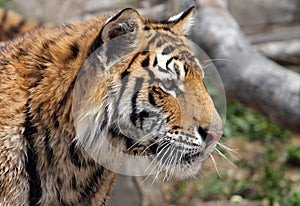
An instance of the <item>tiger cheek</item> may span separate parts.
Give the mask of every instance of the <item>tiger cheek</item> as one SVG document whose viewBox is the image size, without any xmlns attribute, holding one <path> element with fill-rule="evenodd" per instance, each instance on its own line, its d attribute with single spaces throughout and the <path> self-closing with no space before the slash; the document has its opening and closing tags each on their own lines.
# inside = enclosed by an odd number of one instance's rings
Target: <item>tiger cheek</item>
<svg viewBox="0 0 300 206">
<path fill-rule="evenodd" d="M 157 93 L 153 94 L 154 99 L 157 107 L 161 108 L 162 111 L 167 120 L 168 124 L 175 126 L 176 125 L 180 125 L 181 115 L 180 109 L 179 105 L 177 101 L 173 96 L 165 94 L 161 92 L 162 93 Z"/>
<path fill-rule="evenodd" d="M 181 122 L 181 110 L 177 100 L 172 96 L 168 96 L 170 97 L 165 98 L 165 102 L 164 111 L 167 111 L 166 114 L 168 118 L 168 123 L 173 126 L 180 126 Z"/>
</svg>

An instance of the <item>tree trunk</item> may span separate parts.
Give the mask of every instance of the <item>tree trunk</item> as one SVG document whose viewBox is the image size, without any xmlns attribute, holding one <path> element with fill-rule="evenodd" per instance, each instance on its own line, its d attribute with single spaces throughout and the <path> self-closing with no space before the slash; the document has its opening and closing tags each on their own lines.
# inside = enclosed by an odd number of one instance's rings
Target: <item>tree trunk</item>
<svg viewBox="0 0 300 206">
<path fill-rule="evenodd" d="M 218 7 L 209 7 L 202 4 L 197 15 L 194 27 L 192 38 L 212 59 L 228 59 L 232 61 L 216 61 L 215 64 L 220 74 L 223 81 L 227 96 L 231 100 L 238 101 L 257 110 L 273 121 L 287 128 L 296 132 L 300 132 L 300 75 L 297 73 L 284 68 L 263 56 L 253 49 L 250 44 L 242 33 L 237 23 L 224 8 Z"/>
</svg>

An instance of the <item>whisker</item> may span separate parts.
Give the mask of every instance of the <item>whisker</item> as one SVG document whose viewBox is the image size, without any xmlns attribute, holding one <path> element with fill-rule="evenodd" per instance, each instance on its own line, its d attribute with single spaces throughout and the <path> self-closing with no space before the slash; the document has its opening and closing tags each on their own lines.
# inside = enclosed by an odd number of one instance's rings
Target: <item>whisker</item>
<svg viewBox="0 0 300 206">
<path fill-rule="evenodd" d="M 154 166 L 154 167 L 152 170 L 146 177 L 142 182 L 143 185 L 149 178 L 149 177 L 153 175 L 152 173 L 154 170 L 154 168 L 157 166 Z M 155 159 L 151 160 L 153 161 Z M 159 171 L 156 172 L 159 173 Z M 152 165 L 152 161 L 151 163 Z M 155 164 L 155 163 L 154 162 L 154 164 Z M 145 171 L 146 171 L 146 170 L 145 169 Z"/>
<path fill-rule="evenodd" d="M 160 168 L 159 170 L 156 174 L 151 184 L 152 185 L 153 185 L 155 181 L 158 177 L 161 172 Z M 160 165 L 157 167 L 161 168 Z"/>
<path fill-rule="evenodd" d="M 202 170 L 200 170 L 200 173 L 207 177 L 209 176 L 207 173 Z"/>
<path fill-rule="evenodd" d="M 154 157 L 150 164 L 149 164 L 145 170 L 145 172 L 148 171 L 153 163 L 154 162 L 156 161 L 156 158 Z M 155 155 L 158 156 L 159 156 L 160 153 L 163 152 L 164 149 L 170 145 L 172 144 L 170 143 L 168 143 L 168 144 L 164 146 L 160 152 Z M 152 174 L 153 170 L 153 168 L 151 172 Z M 168 147 L 167 152 L 169 149 Z"/>
<path fill-rule="evenodd" d="M 176 166 L 177 168 L 177 160 L 176 162 L 178 155 L 178 150 L 177 148 L 176 153 L 174 157 L 174 162 L 172 159 L 171 166 L 173 163 L 173 166 L 171 170 L 171 174 L 172 174 L 172 172 L 174 177 Z"/>
<path fill-rule="evenodd" d="M 135 142 L 134 144 L 130 146 L 127 150 L 128 151 L 138 144 L 141 143 L 141 142 L 146 140 L 147 138 L 152 136 L 152 134 L 148 134 L 146 135 L 140 139 Z"/>
<path fill-rule="evenodd" d="M 145 172 L 147 172 L 149 170 L 153 163 L 155 163 L 156 159 L 155 161 L 155 156 L 151 161 L 150 163 L 144 171 Z M 150 173 L 151 175 L 154 169 L 155 168 L 153 168 Z"/>
<path fill-rule="evenodd" d="M 226 156 L 226 155 L 221 152 L 221 151 L 216 148 L 215 149 L 215 150 L 217 153 L 219 155 L 231 166 L 235 168 L 237 168 L 237 165 L 227 157 Z"/>
<path fill-rule="evenodd" d="M 120 119 L 122 118 L 116 118 L 118 119 L 117 124 L 118 124 L 118 128 L 123 135 L 127 134 L 122 130 L 122 128 L 120 124 Z"/>
<path fill-rule="evenodd" d="M 219 61 L 223 61 L 232 62 L 232 60 L 230 59 L 223 58 L 223 59 L 221 58 L 219 59 L 213 59 L 201 60 L 201 66 L 203 70 L 207 69 L 207 67 L 210 67 L 208 66 L 213 65 L 213 62 Z"/>
<path fill-rule="evenodd" d="M 168 166 L 168 170 L 167 171 L 169 172 L 169 176 L 167 180 L 168 182 L 172 177 L 172 169 L 174 169 L 172 166 L 172 162 L 174 157 L 176 156 L 172 155 L 173 154 L 175 149 L 177 149 L 173 146 L 172 146 L 173 148 L 168 157 L 168 160 L 166 164 Z"/>
<path fill-rule="evenodd" d="M 217 173 L 220 178 L 221 176 L 221 175 L 217 167 L 217 164 L 212 154 L 209 155 L 212 161 Z"/>
<path fill-rule="evenodd" d="M 233 154 L 231 153 L 233 153 L 237 154 L 238 152 L 238 150 L 237 149 L 233 149 L 227 146 L 222 143 L 218 142 L 217 145 L 226 150 L 227 153 L 236 160 L 238 160 L 238 158 Z"/>
<path fill-rule="evenodd" d="M 178 160 L 178 163 L 180 163 L 183 157 L 183 155 L 185 152 L 185 148 L 183 146 L 183 151 L 181 151 L 181 154 Z"/>
<path fill-rule="evenodd" d="M 219 59 L 215 58 L 217 59 L 211 59 L 201 60 L 201 65 L 204 61 L 204 63 L 210 63 L 218 61 L 223 61 L 232 62 L 233 60 L 232 59 L 224 58 L 217 58 Z"/>
<path fill-rule="evenodd" d="M 143 155 L 146 151 L 148 149 L 155 144 L 159 143 L 165 140 L 161 139 L 159 140 L 158 140 L 154 142 L 148 146 L 142 151 L 141 155 Z"/>
<path fill-rule="evenodd" d="M 167 177 L 171 174 L 169 174 L 170 165 L 169 167 L 168 163 L 171 157 L 172 156 L 168 155 L 165 162 L 164 166 L 165 170 L 165 174 L 166 174 L 164 179 L 163 178 L 163 181 L 167 181 L 167 179 L 165 179 Z M 166 155 L 169 153 L 166 151 L 162 158 L 162 161 L 165 156 Z M 169 150 L 170 148 L 172 152 L 173 146 L 172 146 L 167 149 Z"/>
<path fill-rule="evenodd" d="M 238 149 L 233 149 L 227 146 L 220 142 L 217 142 L 217 144 L 226 150 L 234 153 L 238 153 Z"/>
</svg>

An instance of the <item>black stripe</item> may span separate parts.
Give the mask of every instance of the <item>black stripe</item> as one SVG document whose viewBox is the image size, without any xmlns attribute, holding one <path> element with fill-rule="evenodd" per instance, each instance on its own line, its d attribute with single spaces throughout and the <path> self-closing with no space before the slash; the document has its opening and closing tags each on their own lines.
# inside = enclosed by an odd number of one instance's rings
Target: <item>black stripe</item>
<svg viewBox="0 0 300 206">
<path fill-rule="evenodd" d="M 76 146 L 77 142 L 75 141 L 73 141 L 70 146 L 69 149 L 69 153 L 71 160 L 71 161 L 79 170 L 82 166 L 82 164 L 80 160 L 78 155 Z"/>
<path fill-rule="evenodd" d="M 155 154 L 157 153 L 158 147 L 158 143 L 154 144 L 151 144 L 150 148 L 149 148 L 152 153 Z M 162 147 L 162 146 L 161 145 L 161 147 Z"/>
<path fill-rule="evenodd" d="M 77 190 L 77 184 L 76 177 L 73 175 L 71 179 L 70 185 L 72 186 L 73 190 Z"/>
<path fill-rule="evenodd" d="M 166 46 L 163 50 L 162 53 L 164 55 L 165 55 L 169 54 L 174 51 L 175 48 L 171 45 Z"/>
<path fill-rule="evenodd" d="M 144 83 L 144 78 L 137 78 L 136 81 L 134 89 L 134 94 L 131 99 L 132 109 L 132 111 L 130 115 L 130 119 L 132 123 L 136 126 L 137 124 L 138 115 L 137 108 L 137 99 L 139 92 L 142 87 L 143 81 Z"/>
<path fill-rule="evenodd" d="M 105 206 L 107 201 L 106 198 L 103 198 L 103 202 L 102 202 L 101 206 Z"/>
<path fill-rule="evenodd" d="M 153 63 L 153 67 L 155 67 L 158 63 L 157 57 L 156 55 Z"/>
<path fill-rule="evenodd" d="M 138 94 L 138 92 L 136 92 L 133 96 L 131 100 L 132 106 L 132 111 L 130 115 L 130 119 L 132 123 L 136 126 L 137 120 L 138 118 L 136 106 L 136 102 Z"/>
<path fill-rule="evenodd" d="M 31 206 L 39 205 L 38 204 L 38 203 L 42 195 L 41 181 L 40 178 L 37 167 L 37 161 L 38 163 L 35 147 L 35 143 L 34 134 L 38 133 L 37 132 L 37 128 L 34 125 L 32 121 L 32 116 L 30 112 L 30 109 L 31 99 L 29 99 L 26 104 L 26 108 L 25 112 L 24 112 L 26 116 L 24 124 L 25 129 L 23 134 L 27 141 L 28 141 L 27 156 L 26 166 L 25 167 L 27 172 L 29 176 L 29 185 L 30 189 L 29 194 L 29 201 Z"/>
<path fill-rule="evenodd" d="M 64 107 L 67 102 L 68 98 L 73 98 L 69 96 L 71 95 L 75 85 L 75 83 L 77 79 L 75 76 L 72 82 L 68 88 L 68 89 L 63 98 L 58 104 L 59 106 L 57 110 L 56 109 L 56 113 L 60 113 L 57 111 L 60 111 L 63 107 L 64 109 Z"/>
<path fill-rule="evenodd" d="M 167 70 L 168 70 L 173 73 L 173 71 L 169 68 L 169 64 L 173 61 L 174 57 L 171 58 L 167 60 L 169 61 L 166 62 L 166 66 Z"/>
<path fill-rule="evenodd" d="M 142 62 L 142 64 L 141 62 L 142 67 L 148 67 L 149 65 L 150 58 L 148 55 Z"/>
<path fill-rule="evenodd" d="M 125 78 L 126 76 L 130 74 L 131 73 L 127 70 L 125 70 L 125 71 L 121 73 L 121 80 Z"/>
<path fill-rule="evenodd" d="M 185 62 L 184 66 L 185 76 L 187 76 L 188 72 L 189 72 L 187 64 Z"/>
<path fill-rule="evenodd" d="M 150 93 L 149 91 L 148 95 L 148 99 L 150 104 L 154 106 L 157 106 L 155 99 L 151 91 Z"/>
<path fill-rule="evenodd" d="M 129 77 L 127 76 L 131 73 L 127 70 L 129 70 L 131 66 L 139 55 L 141 53 L 136 53 L 131 60 L 127 67 L 121 74 L 121 80 L 126 77 Z"/>
<path fill-rule="evenodd" d="M 10 32 L 16 34 L 18 34 L 20 29 L 22 28 L 20 27 L 23 27 L 26 21 L 23 19 L 19 22 L 19 24 L 10 28 Z"/>
<path fill-rule="evenodd" d="M 28 56 L 29 55 L 27 51 L 26 52 L 23 48 L 19 48 L 18 55 L 19 56 Z"/>
<path fill-rule="evenodd" d="M 80 52 L 79 47 L 77 43 L 76 43 L 69 45 L 69 47 L 71 51 L 71 54 L 68 58 L 67 56 L 67 61 L 71 61 L 77 58 L 79 53 Z"/>
<path fill-rule="evenodd" d="M 117 108 L 114 110 L 113 117 L 112 115 L 114 121 L 117 117 L 118 119 L 118 109 L 117 109 L 120 102 L 123 94 L 124 94 L 126 87 L 127 86 L 130 74 L 130 71 L 128 71 L 135 60 L 139 55 L 141 53 L 136 53 L 132 59 L 131 60 L 127 67 L 121 74 L 121 86 L 119 94 L 120 94 L 117 101 L 116 100 L 115 107 L 113 108 Z"/>
<path fill-rule="evenodd" d="M 58 128 L 60 124 L 58 118 L 56 111 L 53 116 L 54 126 L 56 129 Z"/>
<path fill-rule="evenodd" d="M 191 7 L 183 13 L 177 21 L 176 23 L 184 19 L 195 7 L 196 6 L 193 6 Z"/>
<path fill-rule="evenodd" d="M 45 128 L 46 132 L 46 134 L 44 140 L 45 151 L 46 153 L 47 159 L 49 166 L 52 162 L 53 158 L 53 150 L 51 146 L 50 147 L 50 142 L 51 134 L 49 129 L 47 128 Z"/>
<path fill-rule="evenodd" d="M 165 73 L 170 73 L 168 71 L 163 68 L 159 66 L 158 67 L 158 71 Z"/>
<path fill-rule="evenodd" d="M 154 74 L 152 70 L 149 69 L 149 67 L 144 67 L 144 69 L 148 72 L 149 78 L 148 82 L 151 83 L 154 81 L 156 80 L 154 79 L 156 79 Z"/>
<path fill-rule="evenodd" d="M 123 73 L 122 71 L 121 78 L 121 85 L 120 92 L 118 98 L 118 99 L 115 103 L 114 109 L 115 108 L 114 112 L 112 116 L 112 119 L 115 120 L 118 118 L 118 107 L 121 100 L 123 94 L 124 94 L 126 87 L 128 83 L 130 72 L 128 70 L 129 66 Z M 136 57 L 135 58 L 134 57 L 130 63 L 131 65 L 132 63 Z M 107 107 L 106 110 L 107 111 Z M 105 113 L 107 114 L 107 112 Z"/>
<path fill-rule="evenodd" d="M 99 167 L 98 167 L 88 179 L 85 185 L 80 187 L 82 188 L 82 191 L 80 192 L 80 196 L 79 199 L 80 203 L 77 205 L 86 205 L 90 206 L 91 205 L 91 201 L 99 190 L 100 184 L 99 179 L 100 181 L 103 177 L 102 176 L 104 171 L 105 171 L 103 167 L 101 166 Z"/>
<path fill-rule="evenodd" d="M 101 123 L 99 129 L 100 127 L 100 131 L 101 131 L 107 126 L 108 120 L 108 106 L 105 106 L 104 117 L 102 122 Z"/>
<path fill-rule="evenodd" d="M 143 125 L 145 118 L 149 118 L 150 117 L 150 113 L 148 111 L 144 110 L 143 111 L 139 113 L 140 127 L 142 129 L 143 129 Z"/>
<path fill-rule="evenodd" d="M 125 138 L 126 142 L 126 147 L 127 151 L 126 149 L 127 152 L 129 148 L 132 148 L 132 145 L 135 144 L 136 144 L 137 147 L 141 145 L 139 143 L 135 143 L 137 142 L 132 138 Z"/>
<path fill-rule="evenodd" d="M 102 28 L 95 39 L 94 40 L 93 42 L 89 47 L 87 51 L 87 55 L 86 58 L 87 58 L 95 51 L 104 43 L 102 39 L 102 29 L 104 28 Z"/>
<path fill-rule="evenodd" d="M 156 47 L 161 47 L 163 43 L 162 40 L 159 40 L 156 45 Z"/>
<path fill-rule="evenodd" d="M 160 35 L 158 32 L 155 32 L 155 35 L 148 41 L 147 45 L 143 51 L 144 52 L 148 52 L 151 50 L 149 48 L 151 44 L 153 44 L 155 41 Z"/>
</svg>

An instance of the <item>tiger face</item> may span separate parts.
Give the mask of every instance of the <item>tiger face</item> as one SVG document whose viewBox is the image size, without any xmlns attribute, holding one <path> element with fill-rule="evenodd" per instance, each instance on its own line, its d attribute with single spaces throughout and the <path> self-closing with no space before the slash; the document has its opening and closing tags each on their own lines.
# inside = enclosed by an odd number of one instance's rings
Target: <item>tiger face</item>
<svg viewBox="0 0 300 206">
<path fill-rule="evenodd" d="M 77 138 L 84 148 L 89 152 L 91 156 L 99 162 L 109 162 L 115 160 L 102 157 L 110 153 L 115 147 L 127 154 L 132 153 L 136 155 L 148 155 L 159 167 L 164 169 L 172 175 L 179 177 L 184 177 L 197 174 L 201 168 L 201 163 L 214 149 L 223 132 L 223 123 L 203 82 L 204 75 L 201 66 L 188 45 L 189 41 L 186 37 L 190 28 L 194 7 L 164 22 L 156 23 L 141 17 L 135 10 L 124 10 L 114 17 L 108 20 L 101 33 L 102 48 L 91 56 L 93 63 L 85 67 L 89 69 L 99 70 L 101 74 L 91 72 L 88 76 L 93 79 L 85 82 L 95 82 L 87 87 L 89 92 L 80 92 L 85 95 L 90 93 L 84 102 L 93 102 L 75 110 L 81 111 L 75 121 L 77 129 Z M 103 139 L 114 147 L 108 149 Z M 121 50 L 125 50 L 126 55 L 120 55 Z M 77 87 L 82 90 L 82 86 Z"/>
</svg>

